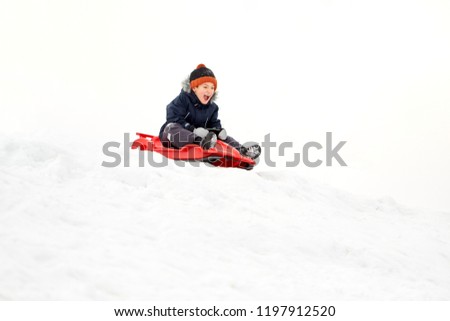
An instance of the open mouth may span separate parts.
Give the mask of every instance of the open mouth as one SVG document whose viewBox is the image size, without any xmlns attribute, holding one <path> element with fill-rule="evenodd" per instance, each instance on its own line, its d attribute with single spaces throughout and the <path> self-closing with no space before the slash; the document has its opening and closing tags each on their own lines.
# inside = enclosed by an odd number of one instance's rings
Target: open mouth
<svg viewBox="0 0 450 321">
<path fill-rule="evenodd" d="M 206 95 L 203 96 L 205 102 L 206 101 L 207 102 L 210 98 L 210 96 Z"/>
</svg>

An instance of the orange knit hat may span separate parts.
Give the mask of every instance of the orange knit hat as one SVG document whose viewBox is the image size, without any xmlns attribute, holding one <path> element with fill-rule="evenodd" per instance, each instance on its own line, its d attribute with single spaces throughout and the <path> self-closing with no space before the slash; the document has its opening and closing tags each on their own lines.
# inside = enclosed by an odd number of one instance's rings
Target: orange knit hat
<svg viewBox="0 0 450 321">
<path fill-rule="evenodd" d="M 217 81 L 213 72 L 209 69 L 203 64 L 199 64 L 195 70 L 191 72 L 189 79 L 190 83 L 190 87 L 193 88 L 197 87 L 206 82 L 210 82 L 214 84 L 215 90 L 217 90 Z"/>
</svg>

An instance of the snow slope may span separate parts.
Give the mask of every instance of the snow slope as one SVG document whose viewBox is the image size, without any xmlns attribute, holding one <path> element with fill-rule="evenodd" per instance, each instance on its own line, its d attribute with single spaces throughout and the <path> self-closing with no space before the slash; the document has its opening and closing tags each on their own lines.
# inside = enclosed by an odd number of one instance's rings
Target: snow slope
<svg viewBox="0 0 450 321">
<path fill-rule="evenodd" d="M 297 299 L 450 300 L 450 213 L 421 211 L 403 207 L 391 199 L 366 199 L 306 180 L 298 171 L 257 169 L 253 171 L 187 166 L 183 168 L 169 162 L 168 168 L 132 167 L 103 168 L 98 160 L 80 146 L 69 146 L 37 139 L 4 136 L 0 137 L 0 300 L 98 300 L 159 299 L 182 300 Z M 138 152 L 132 151 L 132 156 L 135 161 Z"/>
</svg>

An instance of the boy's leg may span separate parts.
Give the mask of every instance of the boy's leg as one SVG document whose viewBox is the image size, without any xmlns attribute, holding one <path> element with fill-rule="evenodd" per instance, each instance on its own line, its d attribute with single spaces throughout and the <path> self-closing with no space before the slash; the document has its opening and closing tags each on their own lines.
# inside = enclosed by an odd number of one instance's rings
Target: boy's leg
<svg viewBox="0 0 450 321">
<path fill-rule="evenodd" d="M 204 149 L 209 149 L 215 146 L 217 139 L 216 134 L 211 132 L 209 133 L 203 138 L 184 128 L 180 124 L 176 123 L 170 123 L 166 125 L 160 138 L 163 146 L 168 147 L 182 148 L 186 145 L 191 144 L 195 144 L 199 145 Z"/>
<path fill-rule="evenodd" d="M 242 155 L 255 159 L 259 157 L 261 153 L 261 149 L 259 145 L 258 144 L 254 144 L 248 147 L 245 147 L 233 138 L 229 136 L 224 140 L 224 142 L 233 147 L 237 149 Z"/>
<path fill-rule="evenodd" d="M 237 149 L 239 149 L 242 145 L 240 143 L 230 136 L 226 136 L 228 137 L 224 140 L 223 141 L 229 145 Z"/>
<path fill-rule="evenodd" d="M 166 147 L 170 147 L 181 148 L 188 144 L 193 144 L 196 137 L 194 133 L 184 128 L 178 123 L 170 123 L 166 125 L 160 138 L 162 143 Z"/>
</svg>

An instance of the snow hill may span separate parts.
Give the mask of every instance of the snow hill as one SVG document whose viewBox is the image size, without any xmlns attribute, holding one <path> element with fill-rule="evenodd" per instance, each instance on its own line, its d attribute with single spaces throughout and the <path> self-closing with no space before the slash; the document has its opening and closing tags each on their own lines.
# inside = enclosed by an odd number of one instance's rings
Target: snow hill
<svg viewBox="0 0 450 321">
<path fill-rule="evenodd" d="M 266 300 L 348 299 L 397 300 L 450 300 L 450 214 L 408 209 L 389 199 L 365 199 L 304 179 L 299 173 L 285 169 L 268 170 L 257 168 L 250 172 L 244 170 L 186 166 L 182 168 L 172 162 L 165 168 L 144 167 L 106 168 L 81 148 L 54 143 L 2 136 L 0 140 L 0 300 L 124 300 L 131 299 L 164 300 L 238 300 L 243 299 Z"/>
</svg>

